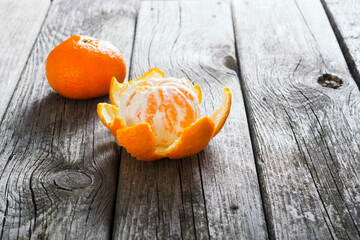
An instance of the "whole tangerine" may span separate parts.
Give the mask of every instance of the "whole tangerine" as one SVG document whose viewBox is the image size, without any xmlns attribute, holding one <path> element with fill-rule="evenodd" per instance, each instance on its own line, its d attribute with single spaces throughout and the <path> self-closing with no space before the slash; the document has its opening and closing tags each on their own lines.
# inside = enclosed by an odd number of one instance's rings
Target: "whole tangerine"
<svg viewBox="0 0 360 240">
<path fill-rule="evenodd" d="M 51 51 L 46 61 L 46 75 L 49 83 L 53 90 L 63 96 L 72 99 L 88 99 L 103 96 L 109 94 L 110 81 L 114 76 L 120 83 L 124 81 L 126 74 L 126 66 L 122 55 L 118 49 L 110 43 L 105 41 L 82 35 L 74 35 L 57 46 Z"/>
</svg>

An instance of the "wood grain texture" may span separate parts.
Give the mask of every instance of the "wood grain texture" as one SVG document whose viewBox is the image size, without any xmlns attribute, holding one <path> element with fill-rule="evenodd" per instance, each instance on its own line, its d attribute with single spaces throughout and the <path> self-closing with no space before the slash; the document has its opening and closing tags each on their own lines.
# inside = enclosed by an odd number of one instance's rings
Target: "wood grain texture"
<svg viewBox="0 0 360 240">
<path fill-rule="evenodd" d="M 360 86 L 360 23 L 360 2 L 356 0 L 322 0 L 323 5 L 330 20 L 332 26 L 334 30 L 347 63 L 352 74 L 354 78 Z"/>
<path fill-rule="evenodd" d="M 2 118 L 10 100 L 29 55 L 46 15 L 50 4 L 50 0 L 21 0 L 17 1 L 5 0 L 0 1 L 0 43 L 1 41 L 0 55 L 0 122 Z"/>
<path fill-rule="evenodd" d="M 129 65 L 135 26 L 135 10 L 132 3 L 113 1 L 77 1 L 63 0 L 53 2 L 35 45 L 1 124 L 0 139 L 0 239 L 70 239 L 106 239 L 111 235 L 117 176 L 119 148 L 97 117 L 96 110 L 96 103 L 106 101 L 108 97 L 85 101 L 68 100 L 54 93 L 51 89 L 45 77 L 45 61 L 50 51 L 58 44 L 73 34 L 84 34 L 112 42 L 123 54 Z"/>
<path fill-rule="evenodd" d="M 360 160 L 360 93 L 349 72 L 335 36 L 320 2 L 308 0 L 291 1 L 275 0 L 271 1 L 259 0 L 234 1 L 233 11 L 239 59 L 244 92 L 259 172 L 261 187 L 264 196 L 270 236 L 274 238 L 287 239 L 358 239 L 360 226 L 360 197 L 359 192 Z M 331 88 L 333 81 L 324 82 L 325 87 L 319 84 L 317 78 L 324 73 L 332 73 L 340 77 L 343 82 L 339 88 Z"/>
<path fill-rule="evenodd" d="M 164 159 L 154 162 L 141 162 L 129 156 L 124 150 L 121 157 L 114 230 L 114 239 L 209 239 L 261 239 L 267 237 L 266 228 L 252 150 L 240 86 L 236 74 L 236 65 L 231 11 L 229 4 L 219 2 L 161 1 L 157 2 L 143 2 L 139 13 L 131 69 L 131 79 L 141 76 L 152 67 L 156 67 L 164 71 L 167 76 L 184 77 L 201 86 L 203 93 L 202 113 L 207 116 L 220 105 L 223 87 L 228 86 L 233 94 L 233 105 L 227 122 L 222 130 L 201 153 L 191 157 L 178 160 Z"/>
</svg>

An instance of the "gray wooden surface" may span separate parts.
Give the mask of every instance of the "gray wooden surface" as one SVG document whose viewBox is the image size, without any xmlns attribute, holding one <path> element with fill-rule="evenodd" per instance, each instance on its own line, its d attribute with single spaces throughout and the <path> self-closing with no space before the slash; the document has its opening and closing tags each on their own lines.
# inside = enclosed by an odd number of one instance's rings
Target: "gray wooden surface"
<svg viewBox="0 0 360 240">
<path fill-rule="evenodd" d="M 242 81 L 252 136 L 254 143 L 261 187 L 264 197 L 265 209 L 271 237 L 282 239 L 359 239 L 360 207 L 359 183 L 360 167 L 359 163 L 360 155 L 360 126 L 359 122 L 360 100 L 359 90 L 349 72 L 339 46 L 320 2 L 309 0 L 288 1 L 276 0 L 270 1 L 260 0 L 236 1 L 234 8 L 235 27 Z M 324 87 L 318 83 L 318 77 L 325 73 L 332 73 L 341 78 L 343 83 L 336 89 L 329 83 Z"/>
<path fill-rule="evenodd" d="M 360 94 L 354 80 L 359 80 L 358 2 L 349 0 L 256 0 L 218 1 L 170 1 L 110 0 L 72 1 L 68 0 L 12 2 L 5 0 L 0 3 L 1 41 L 3 47 L 0 52 L 0 239 L 210 239 L 360 239 L 360 189 L 359 184 L 360 160 Z M 187 78 L 203 88 L 202 114 L 208 115 L 220 105 L 223 86 L 228 86 L 233 94 L 233 104 L 228 120 L 223 129 L 200 154 L 180 160 L 165 159 L 154 162 L 137 161 L 119 147 L 109 131 L 102 125 L 96 114 L 96 103 L 109 101 L 107 97 L 83 101 L 68 100 L 53 92 L 45 79 L 45 59 L 53 47 L 74 34 L 84 34 L 109 41 L 121 50 L 129 70 L 127 80 L 139 77 L 151 67 L 158 67 L 170 76 Z"/>
<path fill-rule="evenodd" d="M 97 103 L 108 99 L 107 97 L 86 101 L 78 101 L 68 100 L 54 93 L 45 79 L 45 60 L 51 49 L 71 35 L 79 33 L 96 37 L 110 41 L 122 51 L 128 65 L 132 48 L 132 40 L 134 35 L 135 13 L 132 4 L 120 5 L 115 1 L 69 1 L 53 1 L 47 16 L 1 124 L 0 137 L 0 228 L 0 239 L 30 238 L 35 239 L 104 239 L 111 235 L 112 228 L 113 206 L 116 188 L 119 148 L 98 119 L 96 112 Z"/>
<path fill-rule="evenodd" d="M 1 45 L 0 52 L 0 79 L 1 83 L 0 92 L 0 121 L 1 121 L 19 79 L 21 73 L 29 56 L 30 52 L 39 32 L 41 26 L 46 16 L 50 4 L 50 0 L 21 0 L 17 1 L 3 0 L 0 3 L 0 41 Z M 34 9 L 33 5 L 39 6 Z"/>
<path fill-rule="evenodd" d="M 153 163 L 137 161 L 123 150 L 121 157 L 115 216 L 114 237 L 118 239 L 156 239 L 180 239 L 211 238 L 220 239 L 226 236 L 233 239 L 259 239 L 267 236 L 256 172 L 241 91 L 234 66 L 236 66 L 233 31 L 230 5 L 218 2 L 143 2 L 138 17 L 131 68 L 130 79 L 136 79 L 153 66 L 160 69 L 168 76 L 185 77 L 201 87 L 203 93 L 202 114 L 209 115 L 220 105 L 222 97 L 222 88 L 227 85 L 233 93 L 233 103 L 230 115 L 224 128 L 210 143 L 204 151 L 195 156 L 179 160 L 164 159 Z"/>
</svg>

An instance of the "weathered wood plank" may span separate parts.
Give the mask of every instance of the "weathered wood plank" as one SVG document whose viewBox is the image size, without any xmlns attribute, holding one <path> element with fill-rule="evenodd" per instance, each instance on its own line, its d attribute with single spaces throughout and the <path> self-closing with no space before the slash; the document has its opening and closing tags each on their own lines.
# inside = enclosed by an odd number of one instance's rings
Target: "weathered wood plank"
<svg viewBox="0 0 360 240">
<path fill-rule="evenodd" d="M 1 44 L 0 53 L 0 122 L 2 118 L 10 100 L 29 55 L 46 15 L 50 4 L 50 0 L 21 0 L 17 1 L 5 0 L 0 2 L 0 40 Z"/>
<path fill-rule="evenodd" d="M 117 159 L 119 148 L 98 119 L 96 112 L 96 103 L 105 101 L 108 97 L 86 101 L 74 101 L 63 98 L 52 91 L 45 77 L 45 60 L 51 49 L 73 34 L 84 34 L 110 41 L 121 50 L 129 65 L 134 33 L 136 13 L 131 2 L 93 0 L 89 1 L 77 1 L 64 0 L 53 2 L 35 45 L 2 122 L 0 133 L 0 239 L 28 238 L 37 239 L 106 239 L 111 235 L 118 166 Z"/>
<path fill-rule="evenodd" d="M 336 35 L 350 70 L 354 78 L 357 82 L 359 86 L 360 84 L 360 20 L 360 16 L 359 12 L 360 6 L 360 2 L 355 0 L 322 0 L 323 5 L 326 11 Z"/>
<path fill-rule="evenodd" d="M 265 209 L 271 237 L 283 239 L 359 239 L 360 209 L 359 181 L 360 171 L 360 126 L 359 122 L 360 106 L 360 93 L 348 70 L 345 61 L 325 13 L 320 2 L 308 0 L 291 1 L 275 0 L 271 1 L 259 0 L 243 0 L 234 2 L 233 10 L 241 75 L 258 167 L 260 171 L 260 181 L 265 201 Z M 336 89 L 338 83 L 333 79 L 327 82 L 322 81 L 318 82 L 318 77 L 325 73 L 332 73 L 342 78 L 342 85 Z"/>
<path fill-rule="evenodd" d="M 221 102 L 223 86 L 228 86 L 233 93 L 233 104 L 229 118 L 223 130 L 210 143 L 204 151 L 195 156 L 179 160 L 164 159 L 154 162 L 142 162 L 136 160 L 123 151 L 121 158 L 114 230 L 114 237 L 118 239 L 180 239 L 206 239 L 210 237 L 216 239 L 257 239 L 266 238 L 267 234 L 246 117 L 239 83 L 236 74 L 236 65 L 231 11 L 229 4 L 214 2 L 168 1 L 166 2 L 143 2 L 139 13 L 130 76 L 133 79 L 140 76 L 153 66 L 159 68 L 169 76 L 188 78 L 202 87 L 204 96 L 202 105 L 204 114 L 210 114 Z"/>
</svg>

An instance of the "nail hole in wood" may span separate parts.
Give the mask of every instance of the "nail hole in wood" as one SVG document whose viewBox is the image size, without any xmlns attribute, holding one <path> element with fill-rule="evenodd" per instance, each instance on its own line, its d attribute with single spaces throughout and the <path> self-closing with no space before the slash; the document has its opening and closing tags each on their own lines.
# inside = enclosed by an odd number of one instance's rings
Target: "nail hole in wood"
<svg viewBox="0 0 360 240">
<path fill-rule="evenodd" d="M 229 55 L 229 56 L 224 57 L 222 60 L 223 65 L 228 68 L 234 71 L 237 71 L 236 61 L 234 57 Z"/>
<path fill-rule="evenodd" d="M 318 78 L 318 82 L 321 86 L 335 89 L 339 88 L 343 83 L 342 79 L 341 79 L 335 75 L 331 74 L 328 74 L 326 73 L 324 74 Z"/>
<path fill-rule="evenodd" d="M 237 211 L 239 208 L 237 205 L 233 204 L 230 206 L 230 209 L 233 211 Z"/>
<path fill-rule="evenodd" d="M 87 174 L 79 172 L 73 171 L 66 171 L 64 172 L 59 172 L 55 177 L 54 182 L 60 189 L 71 191 L 77 189 L 81 189 L 86 187 L 90 185 L 92 181 L 90 177 Z"/>
</svg>

